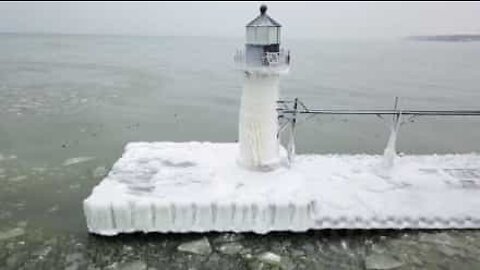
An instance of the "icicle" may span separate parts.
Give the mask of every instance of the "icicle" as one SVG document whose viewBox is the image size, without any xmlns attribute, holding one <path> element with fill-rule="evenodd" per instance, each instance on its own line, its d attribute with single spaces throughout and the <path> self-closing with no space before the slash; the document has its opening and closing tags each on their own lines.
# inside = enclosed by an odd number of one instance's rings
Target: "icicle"
<svg viewBox="0 0 480 270">
<path fill-rule="evenodd" d="M 290 167 L 292 163 L 293 163 L 295 155 L 295 144 L 294 129 L 294 125 L 292 124 L 289 129 L 289 134 L 287 144 L 287 156 L 288 164 Z"/>
<path fill-rule="evenodd" d="M 389 169 L 393 167 L 394 165 L 395 159 L 397 156 L 396 150 L 396 146 L 397 136 L 401 121 L 401 112 L 399 112 L 394 118 L 390 127 L 390 135 L 388 140 L 387 145 L 384 151 L 384 167 Z"/>
</svg>

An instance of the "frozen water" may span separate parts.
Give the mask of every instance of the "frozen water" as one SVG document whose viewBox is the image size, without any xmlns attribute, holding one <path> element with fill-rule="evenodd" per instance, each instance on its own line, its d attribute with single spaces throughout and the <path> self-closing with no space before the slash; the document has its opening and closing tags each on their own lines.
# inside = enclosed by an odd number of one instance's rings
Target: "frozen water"
<svg viewBox="0 0 480 270">
<path fill-rule="evenodd" d="M 264 235 L 244 234 L 241 243 L 244 248 L 241 252 L 233 255 L 225 254 L 219 251 L 223 243 L 215 244 L 214 240 L 210 241 L 213 252 L 206 256 L 196 256 L 189 252 L 178 251 L 175 247 L 182 243 L 200 239 L 198 234 L 182 234 L 124 235 L 114 239 L 104 237 L 82 238 L 72 235 L 52 236 L 32 228 L 33 231 L 21 238 L 6 242 L 0 242 L 0 246 L 4 244 L 0 250 L 0 268 L 13 269 L 156 269 L 242 269 L 324 269 L 355 270 L 366 269 L 365 259 L 373 254 L 381 254 L 401 262 L 402 266 L 392 269 L 477 269 L 480 250 L 479 240 L 480 234 L 474 231 L 457 231 L 453 230 L 443 231 L 372 231 L 360 230 L 346 231 L 342 230 L 312 231 L 300 234 L 278 233 Z M 281 257 L 280 264 L 261 262 L 258 256 L 269 251 Z M 209 239 L 222 237 L 223 233 L 204 234 Z M 446 256 L 443 252 L 447 246 L 450 250 L 454 256 Z M 347 242 L 348 249 L 340 248 L 342 240 Z M 306 243 L 313 246 L 305 248 Z M 377 264 L 382 260 L 377 258 Z M 368 252 L 371 248 L 376 251 Z"/>
<path fill-rule="evenodd" d="M 471 185 L 456 185 L 463 181 L 462 174 L 446 174 L 442 168 L 454 168 L 468 171 L 480 169 L 480 155 L 455 155 L 401 156 L 391 172 L 389 181 L 405 183 L 401 186 L 392 185 L 376 173 L 383 157 L 368 155 L 299 155 L 291 169 L 282 167 L 271 172 L 262 172 L 245 170 L 236 165 L 237 144 L 229 143 L 129 143 L 121 159 L 116 162 L 106 178 L 98 185 L 83 203 L 89 231 L 110 236 L 122 232 L 141 231 L 145 232 L 156 231 L 162 232 L 249 231 L 264 233 L 271 231 L 305 231 L 309 229 L 338 228 L 480 228 L 480 190 Z M 480 181 L 469 174 L 469 181 Z"/>
</svg>

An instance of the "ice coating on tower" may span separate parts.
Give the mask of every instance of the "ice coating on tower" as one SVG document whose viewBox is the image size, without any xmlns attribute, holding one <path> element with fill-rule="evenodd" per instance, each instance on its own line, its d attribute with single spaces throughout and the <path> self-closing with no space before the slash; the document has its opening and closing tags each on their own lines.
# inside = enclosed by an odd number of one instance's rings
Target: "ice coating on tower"
<svg viewBox="0 0 480 270">
<path fill-rule="evenodd" d="M 240 147 L 239 162 L 242 166 L 252 169 L 267 170 L 273 169 L 278 166 L 280 161 L 279 152 L 279 143 L 276 136 L 278 128 L 278 124 L 276 108 L 276 103 L 279 94 L 278 85 L 279 80 L 278 75 L 265 75 L 252 73 L 248 75 L 246 79 L 241 100 L 240 116 L 239 123 L 239 143 Z"/>
<path fill-rule="evenodd" d="M 279 97 L 279 76 L 288 72 L 289 54 L 280 48 L 280 33 L 281 25 L 266 14 L 267 8 L 263 5 L 260 9 L 260 14 L 246 25 L 246 35 L 245 54 L 241 53 L 235 57 L 236 61 L 240 62 L 245 78 L 240 108 L 239 123 L 239 154 L 237 160 L 239 164 L 245 168 L 261 171 L 268 171 L 277 168 L 280 163 L 279 151 L 280 145 L 277 135 L 278 129 L 277 101 Z"/>
</svg>

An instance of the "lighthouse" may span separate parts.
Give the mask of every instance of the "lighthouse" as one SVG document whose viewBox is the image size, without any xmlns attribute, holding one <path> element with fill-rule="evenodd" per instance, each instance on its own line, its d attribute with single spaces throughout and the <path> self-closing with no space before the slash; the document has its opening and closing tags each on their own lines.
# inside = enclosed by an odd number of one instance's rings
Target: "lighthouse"
<svg viewBox="0 0 480 270">
<path fill-rule="evenodd" d="M 279 83 L 280 75 L 288 73 L 290 61 L 290 54 L 280 47 L 281 25 L 273 19 L 267 15 L 267 6 L 262 5 L 258 16 L 246 25 L 246 42 L 244 52 L 238 50 L 235 59 L 245 77 L 241 100 L 239 119 L 239 152 L 237 160 L 240 165 L 248 169 L 266 171 L 272 170 L 278 167 L 280 163 L 280 145 L 277 137 L 278 129 L 278 123 L 276 107 L 279 96 Z"/>
</svg>

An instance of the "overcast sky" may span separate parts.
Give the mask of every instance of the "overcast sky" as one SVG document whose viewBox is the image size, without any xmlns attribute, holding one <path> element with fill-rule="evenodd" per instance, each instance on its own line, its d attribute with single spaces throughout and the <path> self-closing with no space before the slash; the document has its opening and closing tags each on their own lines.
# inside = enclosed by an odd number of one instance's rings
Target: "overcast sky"
<svg viewBox="0 0 480 270">
<path fill-rule="evenodd" d="M 268 13 L 284 26 L 284 35 L 294 38 L 393 38 L 421 34 L 480 33 L 480 2 L 322 2 L 266 2 L 104 2 L 0 2 L 0 32 L 31 32 L 95 34 L 160 35 L 189 36 L 243 36 L 245 24 L 259 13 L 258 8 L 261 3 L 268 4 Z"/>
</svg>

